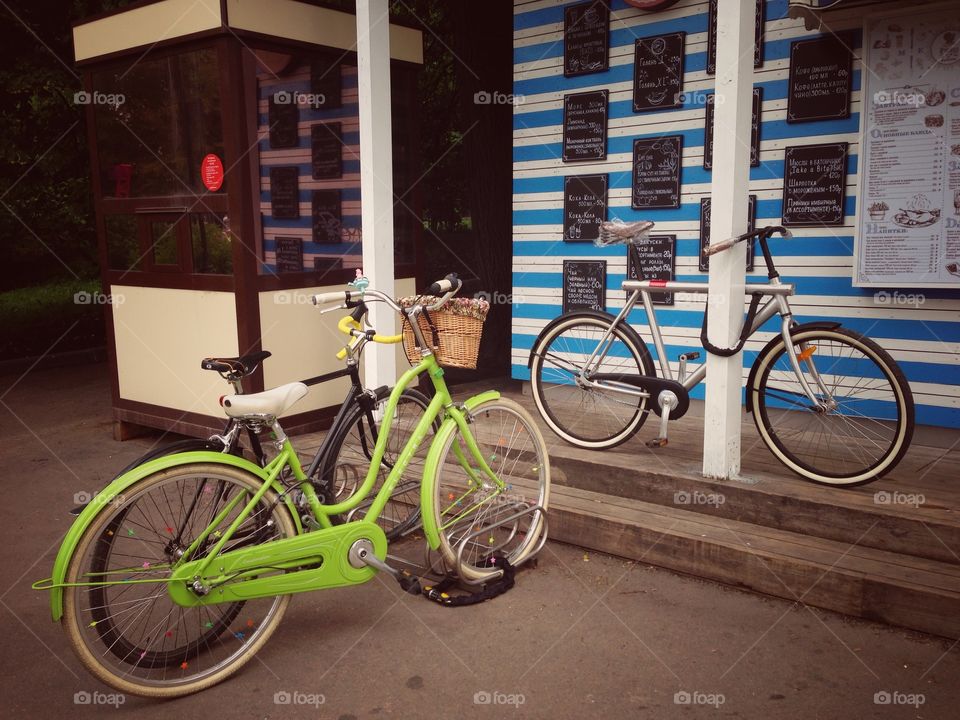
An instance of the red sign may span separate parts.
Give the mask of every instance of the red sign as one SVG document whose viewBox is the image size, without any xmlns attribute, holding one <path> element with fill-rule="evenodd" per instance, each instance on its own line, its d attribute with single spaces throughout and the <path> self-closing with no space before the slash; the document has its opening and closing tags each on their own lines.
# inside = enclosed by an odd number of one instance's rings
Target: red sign
<svg viewBox="0 0 960 720">
<path fill-rule="evenodd" d="M 216 191 L 220 189 L 223 183 L 224 177 L 224 168 L 222 162 L 218 156 L 214 154 L 208 154 L 203 159 L 201 163 L 201 178 L 204 185 L 209 191 Z"/>
</svg>

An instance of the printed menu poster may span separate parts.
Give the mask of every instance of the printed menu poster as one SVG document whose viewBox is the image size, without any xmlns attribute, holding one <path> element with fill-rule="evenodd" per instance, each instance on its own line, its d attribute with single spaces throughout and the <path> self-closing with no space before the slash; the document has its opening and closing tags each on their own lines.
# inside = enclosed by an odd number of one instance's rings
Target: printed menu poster
<svg viewBox="0 0 960 720">
<path fill-rule="evenodd" d="M 865 80 L 864 104 L 867 114 L 864 127 L 862 189 L 859 214 L 860 221 L 855 284 L 866 286 L 928 287 L 960 287 L 960 8 L 883 17 L 867 22 L 864 38 L 865 63 L 872 71 L 862 73 Z"/>
</svg>

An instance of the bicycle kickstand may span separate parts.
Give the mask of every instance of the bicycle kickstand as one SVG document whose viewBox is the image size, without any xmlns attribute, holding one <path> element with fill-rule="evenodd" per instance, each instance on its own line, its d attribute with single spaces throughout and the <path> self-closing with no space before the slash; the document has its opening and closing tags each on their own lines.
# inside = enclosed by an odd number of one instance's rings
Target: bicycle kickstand
<svg viewBox="0 0 960 720">
<path fill-rule="evenodd" d="M 668 445 L 668 425 L 670 413 L 678 404 L 678 400 L 674 393 L 665 389 L 659 394 L 658 401 L 661 409 L 660 416 L 659 436 L 647 441 L 646 446 L 652 448 L 659 448 Z"/>
</svg>

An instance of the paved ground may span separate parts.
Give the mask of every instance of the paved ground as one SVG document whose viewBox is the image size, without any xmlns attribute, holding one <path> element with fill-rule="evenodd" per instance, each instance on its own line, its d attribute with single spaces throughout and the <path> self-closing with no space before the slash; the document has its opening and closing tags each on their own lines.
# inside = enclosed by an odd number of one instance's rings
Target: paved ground
<svg viewBox="0 0 960 720">
<path fill-rule="evenodd" d="M 956 718 L 959 699 L 960 647 L 951 642 L 847 618 L 554 543 L 547 545 L 538 568 L 520 573 L 516 589 L 492 602 L 466 609 L 447 609 L 399 593 L 394 584 L 376 580 L 365 586 L 296 597 L 278 632 L 254 661 L 230 680 L 197 696 L 164 703 L 116 697 L 90 677 L 68 651 L 65 634 L 50 621 L 46 595 L 29 589 L 30 582 L 48 574 L 77 492 L 96 490 L 113 472 L 158 440 L 154 436 L 117 444 L 111 438 L 105 366 L 86 366 L 71 370 L 47 370 L 0 378 L 0 451 L 4 460 L 7 496 L 0 532 L 0 598 L 4 631 L 0 654 L 0 717 L 137 717 L 322 718 L 680 717 L 803 718 Z"/>
</svg>

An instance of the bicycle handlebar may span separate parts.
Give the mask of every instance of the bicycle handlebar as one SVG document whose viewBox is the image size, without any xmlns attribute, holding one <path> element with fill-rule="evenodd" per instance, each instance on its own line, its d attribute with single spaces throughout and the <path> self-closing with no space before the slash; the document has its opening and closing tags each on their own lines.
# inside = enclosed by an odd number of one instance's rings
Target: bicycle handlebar
<svg viewBox="0 0 960 720">
<path fill-rule="evenodd" d="M 780 234 L 783 238 L 788 238 L 792 237 L 792 233 L 786 228 L 782 226 L 766 226 L 733 238 L 729 238 L 718 242 L 709 244 L 705 249 L 705 254 L 708 256 L 722 252 L 732 247 L 738 243 L 755 237 L 765 240 L 775 233 Z"/>
</svg>

